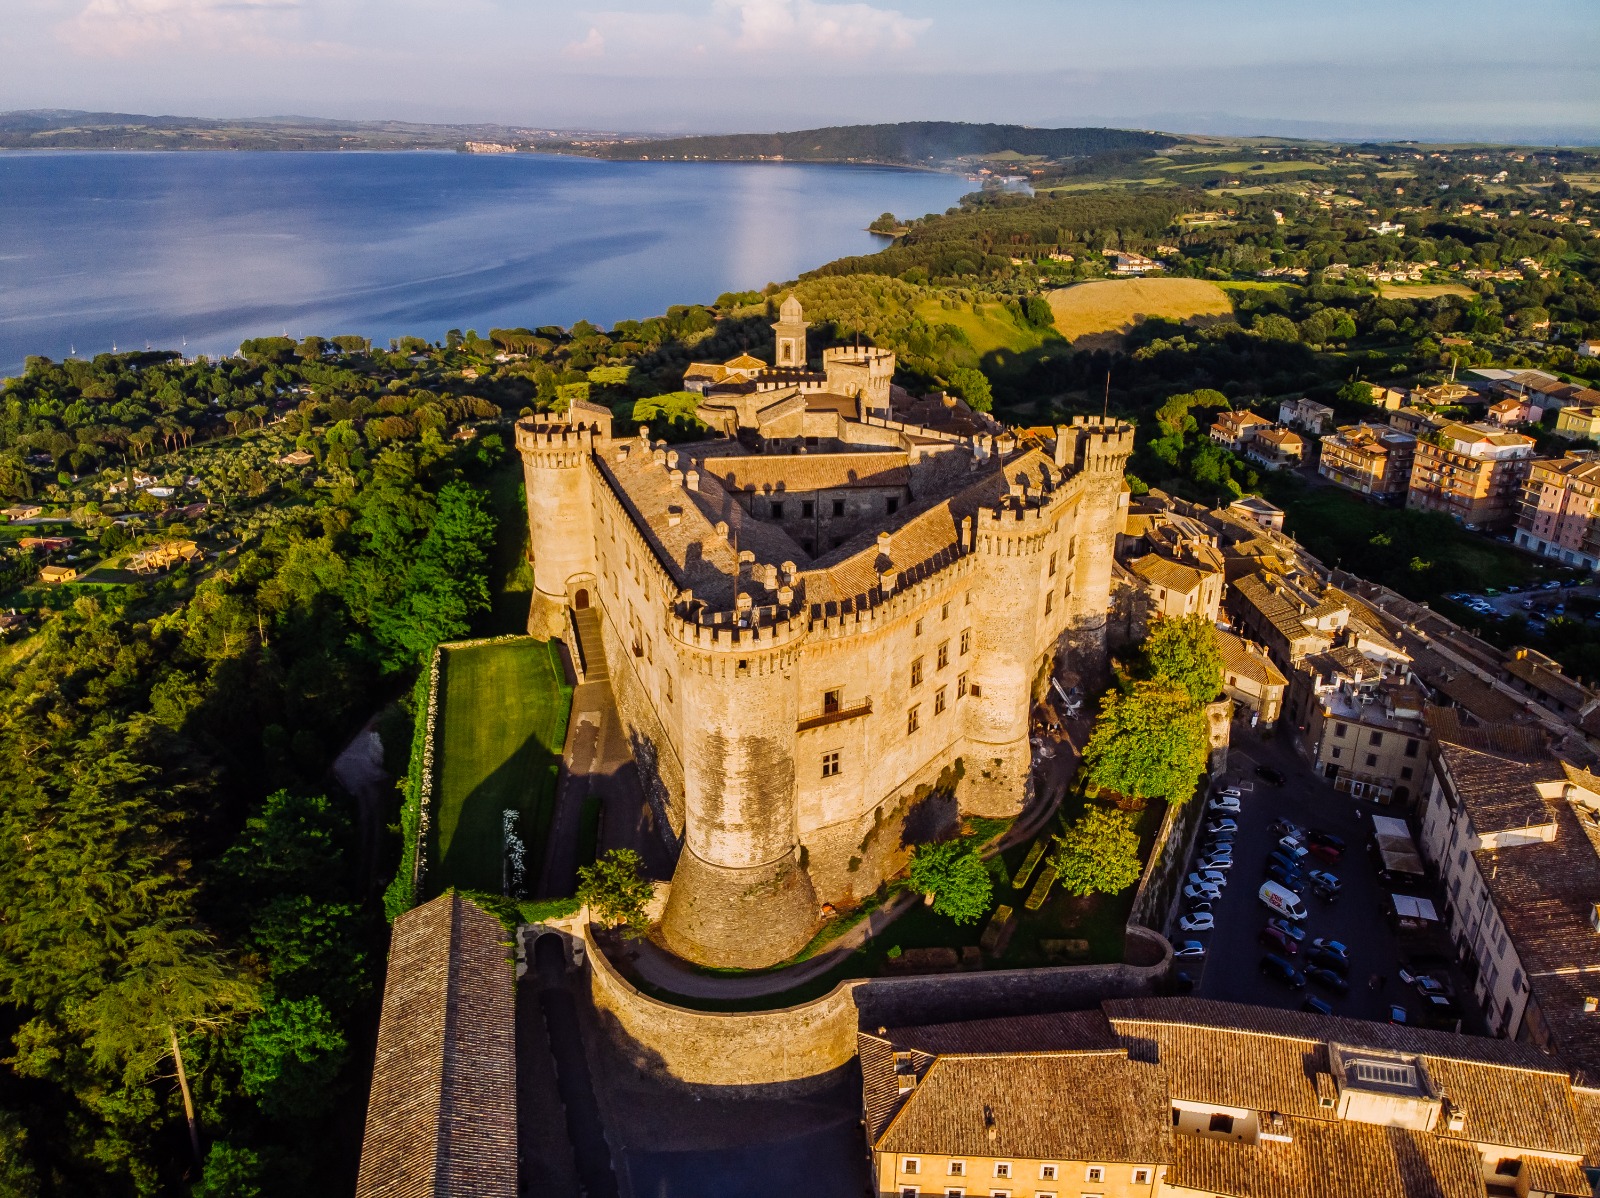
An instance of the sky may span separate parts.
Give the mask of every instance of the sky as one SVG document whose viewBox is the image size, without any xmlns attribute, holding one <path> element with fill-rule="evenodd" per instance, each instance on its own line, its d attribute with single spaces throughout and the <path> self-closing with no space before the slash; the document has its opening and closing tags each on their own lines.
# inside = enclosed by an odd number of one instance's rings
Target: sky
<svg viewBox="0 0 1600 1198">
<path fill-rule="evenodd" d="M 667 133 L 749 131 L 915 119 L 1002 121 L 1042 126 L 1104 125 L 1234 134 L 1600 142 L 1600 15 L 1596 0 L 946 0 L 617 0 L 600 4 L 552 0 L 2 0 L 0 109 L 61 108 L 218 117 L 300 115 Z"/>
</svg>

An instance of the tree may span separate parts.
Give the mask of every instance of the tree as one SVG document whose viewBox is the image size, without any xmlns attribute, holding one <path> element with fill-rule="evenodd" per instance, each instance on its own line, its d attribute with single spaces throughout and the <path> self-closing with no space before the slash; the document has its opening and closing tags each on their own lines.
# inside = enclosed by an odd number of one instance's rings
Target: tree
<svg viewBox="0 0 1600 1198">
<path fill-rule="evenodd" d="M 917 846 L 913 852 L 909 878 L 913 887 L 932 899 L 932 909 L 959 924 L 974 923 L 988 911 L 992 896 L 992 879 L 969 839 L 956 839 Z"/>
<path fill-rule="evenodd" d="M 579 868 L 578 899 L 588 907 L 593 920 L 607 926 L 622 925 L 630 935 L 641 934 L 646 926 L 645 909 L 654 894 L 653 884 L 643 876 L 641 859 L 635 851 L 627 849 L 612 849 L 592 865 Z"/>
<path fill-rule="evenodd" d="M 1139 855 L 1139 838 L 1132 813 L 1092 803 L 1078 821 L 1053 838 L 1056 846 L 1050 858 L 1050 863 L 1063 887 L 1071 894 L 1082 896 L 1098 893 L 1115 894 L 1137 883 L 1143 870 Z"/>
<path fill-rule="evenodd" d="M 1368 405 L 1373 404 L 1373 390 L 1371 385 L 1367 382 L 1356 380 L 1347 383 L 1340 387 L 1336 397 L 1343 401 Z"/>
<path fill-rule="evenodd" d="M 265 1112 L 280 1116 L 313 1116 L 326 1109 L 333 1097 L 332 1088 L 348 1050 L 345 1036 L 318 997 L 295 1000 L 271 999 L 249 1022 L 240 1043 L 241 1085 L 245 1093 L 258 1100 Z"/>
<path fill-rule="evenodd" d="M 954 369 L 950 376 L 950 386 L 974 410 L 980 412 L 989 412 L 993 407 L 992 390 L 988 379 L 981 371 L 968 367 Z"/>
<path fill-rule="evenodd" d="M 1091 794 L 1107 790 L 1135 799 L 1161 798 L 1179 804 L 1191 796 L 1204 771 L 1210 747 L 1205 717 L 1184 688 L 1164 679 L 1136 682 L 1129 692 L 1108 691 L 1084 754 L 1085 777 Z"/>
<path fill-rule="evenodd" d="M 1143 673 L 1147 679 L 1158 680 L 1164 679 L 1184 689 L 1197 707 L 1214 700 L 1221 689 L 1223 667 L 1216 629 L 1210 620 L 1200 614 L 1157 619 L 1141 647 Z"/>
</svg>

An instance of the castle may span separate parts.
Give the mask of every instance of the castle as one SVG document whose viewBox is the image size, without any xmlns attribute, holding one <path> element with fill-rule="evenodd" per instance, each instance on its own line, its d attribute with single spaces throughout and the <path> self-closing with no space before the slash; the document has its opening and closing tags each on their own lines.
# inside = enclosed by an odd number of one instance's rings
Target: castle
<svg viewBox="0 0 1600 1198">
<path fill-rule="evenodd" d="M 1084 418 L 1053 428 L 1009 430 L 947 395 L 915 400 L 893 384 L 894 354 L 877 348 L 826 350 L 821 372 L 809 367 L 802 307 L 791 295 L 780 309 L 773 367 L 748 356 L 690 367 L 686 384 L 705 395 L 698 413 L 719 437 L 671 447 L 648 434 L 614 435 L 610 410 L 583 402 L 519 422 L 515 440 L 524 464 L 536 588 L 530 631 L 567 640 L 580 670 L 604 664 L 648 788 L 682 847 L 660 930 L 674 952 L 700 964 L 755 968 L 786 960 L 809 941 L 828 906 L 853 904 L 903 867 L 920 807 L 951 791 L 962 815 L 1012 816 L 1024 807 L 1030 782 L 1029 712 L 1053 674 L 1101 670 L 1114 544 L 1127 505 L 1123 474 L 1134 430 L 1120 421 Z"/>
</svg>

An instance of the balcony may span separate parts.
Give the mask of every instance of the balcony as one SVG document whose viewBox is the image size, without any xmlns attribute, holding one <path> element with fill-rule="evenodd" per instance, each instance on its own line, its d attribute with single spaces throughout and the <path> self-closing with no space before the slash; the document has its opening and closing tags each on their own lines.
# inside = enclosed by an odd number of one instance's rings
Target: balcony
<svg viewBox="0 0 1600 1198">
<path fill-rule="evenodd" d="M 838 703 L 825 703 L 821 709 L 801 717 L 797 724 L 797 731 L 804 731 L 870 715 L 872 711 L 872 701 L 869 697 L 850 704 Z"/>
</svg>

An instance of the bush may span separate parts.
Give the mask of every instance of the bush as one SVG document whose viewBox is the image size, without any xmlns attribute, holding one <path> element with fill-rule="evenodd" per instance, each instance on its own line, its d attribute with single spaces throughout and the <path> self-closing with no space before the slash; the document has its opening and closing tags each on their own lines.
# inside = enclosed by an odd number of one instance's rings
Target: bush
<svg viewBox="0 0 1600 1198">
<path fill-rule="evenodd" d="M 933 898 L 932 909 L 959 924 L 974 923 L 988 911 L 992 896 L 992 877 L 969 840 L 960 839 L 918 846 L 914 851 L 910 869 L 910 882 L 915 889 Z"/>
</svg>

